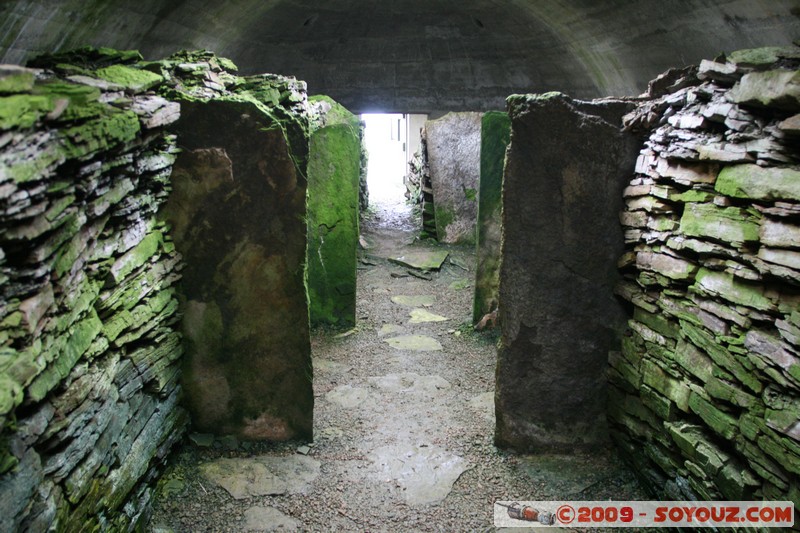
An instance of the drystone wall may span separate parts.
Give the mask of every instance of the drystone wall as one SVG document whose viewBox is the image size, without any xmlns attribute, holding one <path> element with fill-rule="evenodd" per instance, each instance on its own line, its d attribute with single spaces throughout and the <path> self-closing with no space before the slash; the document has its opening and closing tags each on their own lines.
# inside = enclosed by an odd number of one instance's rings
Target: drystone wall
<svg viewBox="0 0 800 533">
<path fill-rule="evenodd" d="M 473 312 L 473 322 L 477 324 L 487 315 L 497 310 L 498 304 L 500 250 L 502 227 L 502 184 L 506 150 L 510 140 L 510 118 L 506 112 L 486 112 L 482 118 L 481 133 L 480 166 L 477 223 L 477 260 Z"/>
<path fill-rule="evenodd" d="M 188 418 L 180 406 L 179 361 L 182 351 L 175 284 L 179 278 L 181 263 L 172 240 L 155 214 L 168 195 L 170 170 L 176 155 L 175 138 L 163 129 L 178 119 L 180 106 L 148 91 L 162 77 L 126 66 L 142 58 L 135 52 L 86 50 L 69 56 L 41 59 L 33 64 L 55 69 L 51 71 L 0 66 L 0 295 L 0 531 L 44 531 L 125 530 L 146 524 L 152 482 L 172 445 L 181 437 Z"/>
<path fill-rule="evenodd" d="M 449 113 L 440 119 L 427 121 L 425 125 L 427 158 L 431 184 L 437 238 L 440 242 L 451 243 L 474 244 L 476 240 L 477 198 L 480 169 L 480 157 L 481 113 L 471 112 Z"/>
<path fill-rule="evenodd" d="M 511 141 L 507 152 L 502 191 L 502 237 L 498 315 L 501 331 L 496 378 L 495 404 L 497 417 L 496 443 L 519 450 L 558 450 L 596 447 L 609 442 L 605 419 L 607 353 L 625 325 L 625 315 L 613 292 L 618 277 L 615 264 L 623 249 L 623 233 L 616 218 L 622 206 L 622 192 L 636 161 L 638 143 L 632 135 L 621 133 L 621 117 L 634 107 L 629 103 L 614 100 L 585 102 L 573 100 L 559 92 L 540 95 L 516 95 L 508 99 L 508 110 L 511 121 Z"/>
<path fill-rule="evenodd" d="M 703 61 L 699 67 L 668 73 L 651 83 L 650 98 L 625 118 L 628 130 L 641 131 L 647 136 L 625 194 L 625 208 L 620 214 L 628 250 L 619 261 L 625 278 L 616 291 L 630 303 L 631 315 L 621 351 L 611 351 L 609 416 L 613 436 L 657 495 L 665 499 L 792 500 L 800 510 L 800 165 L 800 48 L 784 49 L 771 48 L 736 52 L 714 61 Z"/>
<path fill-rule="evenodd" d="M 343 327 L 354 326 L 356 321 L 356 256 L 359 239 L 359 203 L 361 146 L 361 125 L 358 118 L 336 102 L 327 97 L 317 96 L 310 98 L 316 115 L 311 135 L 308 171 L 308 289 L 311 324 L 326 324 Z"/>
<path fill-rule="evenodd" d="M 30 68 L 0 67 L 0 458 L 0 531 L 129 530 L 143 527 L 147 521 L 153 484 L 172 445 L 181 437 L 190 418 L 181 404 L 189 406 L 198 430 L 232 433 L 242 438 L 280 439 L 310 436 L 313 403 L 305 278 L 306 244 L 305 206 L 308 147 L 308 106 L 303 82 L 274 75 L 236 77 L 234 64 L 209 52 L 183 52 L 161 61 L 143 61 L 138 52 L 88 48 L 35 59 Z"/>
</svg>

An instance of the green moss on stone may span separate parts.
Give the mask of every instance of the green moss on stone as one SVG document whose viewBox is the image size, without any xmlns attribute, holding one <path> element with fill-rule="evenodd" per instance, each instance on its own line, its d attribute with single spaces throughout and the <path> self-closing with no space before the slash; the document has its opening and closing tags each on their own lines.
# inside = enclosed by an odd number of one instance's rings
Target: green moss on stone
<svg viewBox="0 0 800 533">
<path fill-rule="evenodd" d="M 33 88 L 35 80 L 34 72 L 17 67 L 0 67 L 0 94 L 23 93 L 28 92 Z"/>
<path fill-rule="evenodd" d="M 158 85 L 164 81 L 163 77 L 159 75 L 149 71 L 122 65 L 111 65 L 111 66 L 99 69 L 94 74 L 99 78 L 120 85 L 133 92 L 141 92 L 152 88 Z"/>
<path fill-rule="evenodd" d="M 704 203 L 692 203 L 687 205 L 680 223 L 680 231 L 687 236 L 707 237 L 736 245 L 747 242 L 757 242 L 759 238 L 759 225 L 749 219 L 746 211 L 733 207 L 724 208 Z"/>
<path fill-rule="evenodd" d="M 355 324 L 356 254 L 359 232 L 358 220 L 360 145 L 358 134 L 347 122 L 322 128 L 312 133 L 308 174 L 308 283 L 311 323 L 326 323 L 350 326 Z"/>
<path fill-rule="evenodd" d="M 716 408 L 713 404 L 696 393 L 692 393 L 689 401 L 689 405 L 692 411 L 698 415 L 711 429 L 724 438 L 732 440 L 736 433 L 738 428 L 738 424 L 736 418 Z"/>
<path fill-rule="evenodd" d="M 30 128 L 40 120 L 48 113 L 54 109 L 55 105 L 52 99 L 45 96 L 24 94 L 22 95 L 16 95 L 0 97 L 0 129 L 5 130 L 20 128 Z"/>
<path fill-rule="evenodd" d="M 800 201 L 800 171 L 792 168 L 770 167 L 765 168 L 752 164 L 746 164 L 726 167 L 720 172 L 715 185 L 715 191 L 732 197 L 759 200 L 779 200 L 784 199 Z"/>
</svg>

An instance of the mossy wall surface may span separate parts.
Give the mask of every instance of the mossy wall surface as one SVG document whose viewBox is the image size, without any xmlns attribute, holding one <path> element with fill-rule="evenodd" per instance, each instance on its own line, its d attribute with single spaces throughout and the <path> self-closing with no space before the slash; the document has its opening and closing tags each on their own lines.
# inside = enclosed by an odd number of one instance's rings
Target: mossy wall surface
<svg viewBox="0 0 800 533">
<path fill-rule="evenodd" d="M 176 153 L 175 138 L 163 130 L 179 117 L 179 105 L 146 91 L 162 78 L 140 69 L 138 53 L 107 50 L 86 50 L 67 56 L 44 58 L 36 62 L 48 72 L 0 66 L 0 237 L 0 531 L 121 531 L 144 527 L 148 519 L 153 479 L 157 477 L 173 444 L 182 436 L 189 417 L 178 404 L 182 392 L 178 381 L 182 351 L 175 283 L 179 278 L 179 256 L 156 212 L 170 190 L 169 177 Z"/>
<path fill-rule="evenodd" d="M 333 101 L 333 106 L 319 119 L 325 125 L 314 130 L 311 136 L 308 171 L 308 286 L 311 322 L 345 326 L 355 326 L 356 292 L 356 252 L 359 236 L 359 200 L 361 149 L 360 126 L 358 119 Z"/>
<path fill-rule="evenodd" d="M 498 301 L 500 251 L 502 224 L 501 216 L 502 206 L 502 182 L 506 151 L 510 141 L 511 121 L 506 112 L 488 112 L 483 115 L 481 122 L 480 174 L 478 200 L 477 243 L 477 260 L 475 290 L 473 309 L 473 323 L 479 322 L 483 316 L 497 309 Z"/>
<path fill-rule="evenodd" d="M 275 75 L 237 77 L 234 64 L 207 51 L 178 53 L 164 60 L 144 62 L 138 52 L 88 48 L 35 59 L 36 70 L 0 66 L 0 325 L 0 531 L 124 531 L 144 528 L 149 516 L 154 484 L 174 443 L 182 437 L 190 419 L 181 404 L 184 381 L 198 427 L 234 433 L 243 438 L 309 437 L 313 404 L 305 279 L 306 233 L 305 214 L 308 119 L 304 84 Z M 170 125 L 184 134 L 181 141 L 164 129 Z M 171 177 L 179 143 L 183 151 Z M 183 104 L 187 110 L 186 121 L 178 122 Z"/>
<path fill-rule="evenodd" d="M 619 263 L 624 277 L 616 292 L 631 304 L 628 325 L 621 348 L 609 354 L 611 389 L 608 414 L 614 439 L 658 498 L 670 500 L 791 500 L 800 511 L 800 187 L 800 93 L 797 79 L 800 66 L 800 47 L 738 51 L 719 62 L 705 61 L 678 74 L 667 75 L 650 86 L 662 88 L 625 119 L 629 129 L 642 131 L 647 137 L 624 195 L 626 205 L 620 216 L 628 246 Z"/>
<path fill-rule="evenodd" d="M 203 432 L 235 435 L 243 440 L 309 438 L 312 431 L 313 402 L 307 298 L 305 287 L 306 245 L 306 177 L 307 145 L 289 142 L 294 132 L 296 141 L 302 139 L 307 126 L 294 119 L 281 120 L 256 101 L 238 96 L 183 101 L 183 117 L 176 127 L 183 152 L 176 162 L 173 178 L 174 189 L 162 214 L 171 226 L 177 248 L 187 263 L 181 288 L 185 309 L 183 328 L 187 344 L 183 380 L 194 427 Z"/>
</svg>

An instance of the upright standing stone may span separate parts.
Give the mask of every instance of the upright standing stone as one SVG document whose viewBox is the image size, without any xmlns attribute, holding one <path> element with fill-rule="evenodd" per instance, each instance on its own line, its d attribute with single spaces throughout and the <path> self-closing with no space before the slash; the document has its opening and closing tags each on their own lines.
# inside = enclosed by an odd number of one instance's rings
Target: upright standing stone
<svg viewBox="0 0 800 533">
<path fill-rule="evenodd" d="M 632 138 L 620 133 L 621 116 L 630 106 L 619 102 L 579 102 L 560 94 L 510 96 L 507 104 L 512 123 L 511 142 L 507 156 L 503 186 L 503 239 L 501 251 L 499 316 L 502 332 L 496 380 L 496 443 L 521 450 L 562 450 L 592 447 L 606 442 L 605 401 L 607 353 L 625 324 L 625 316 L 612 294 L 617 275 L 616 263 L 624 244 L 617 216 L 622 204 L 622 191 L 634 166 L 637 148 Z"/>
<path fill-rule="evenodd" d="M 502 183 L 506 149 L 510 140 L 511 120 L 506 112 L 489 112 L 483 115 L 481 131 L 480 176 L 478 202 L 477 243 L 477 263 L 473 315 L 473 322 L 478 323 L 483 316 L 497 309 L 499 277 L 500 246 L 502 223 L 501 217 L 502 203 Z"/>
<path fill-rule="evenodd" d="M 432 185 L 437 237 L 440 242 L 451 243 L 476 243 L 477 198 L 480 168 L 481 113 L 468 112 L 466 113 L 450 113 L 443 117 L 426 123 L 428 160 Z"/>
<path fill-rule="evenodd" d="M 348 326 L 355 326 L 356 290 L 356 257 L 359 235 L 359 187 L 361 154 L 360 123 L 357 117 L 327 97 L 315 97 L 310 100 L 323 104 L 325 109 L 321 116 L 322 125 L 312 132 L 309 157 L 308 178 L 308 284 L 311 322 Z"/>
<path fill-rule="evenodd" d="M 173 172 L 173 191 L 162 215 L 169 221 L 178 251 L 186 260 L 182 289 L 185 300 L 183 329 L 188 346 L 184 367 L 184 382 L 195 431 L 234 435 L 240 438 L 278 440 L 311 436 L 313 404 L 307 298 L 304 285 L 306 250 L 306 185 L 305 170 L 308 146 L 304 123 L 286 113 L 282 120 L 253 100 L 236 96 L 204 101 L 187 101 L 182 104 L 183 115 L 177 127 L 183 150 Z"/>
</svg>

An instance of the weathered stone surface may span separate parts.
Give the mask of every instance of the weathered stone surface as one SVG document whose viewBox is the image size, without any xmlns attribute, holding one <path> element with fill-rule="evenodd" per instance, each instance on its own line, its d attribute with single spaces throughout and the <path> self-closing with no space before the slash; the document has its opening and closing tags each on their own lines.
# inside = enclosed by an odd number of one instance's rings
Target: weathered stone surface
<svg viewBox="0 0 800 533">
<path fill-rule="evenodd" d="M 355 326 L 356 264 L 356 253 L 359 235 L 359 186 L 361 151 L 360 127 L 358 119 L 333 101 L 326 115 L 325 126 L 314 130 L 311 135 L 308 170 L 308 287 L 311 323 L 325 323 L 343 326 Z"/>
<path fill-rule="evenodd" d="M 401 488 L 406 503 L 412 507 L 433 504 L 444 500 L 450 492 L 454 483 L 469 466 L 466 460 L 445 450 L 435 446 L 427 446 L 423 447 L 395 445 L 378 448 L 370 454 L 374 467 L 382 479 L 393 478 Z"/>
<path fill-rule="evenodd" d="M 797 392 L 800 387 L 800 362 L 797 351 L 800 330 L 795 322 L 797 284 L 800 279 L 800 230 L 797 226 L 798 175 L 794 117 L 785 118 L 798 108 L 797 71 L 800 49 L 771 47 L 730 53 L 726 62 L 702 62 L 697 76 L 704 81 L 638 106 L 625 122 L 642 129 L 647 138 L 625 196 L 627 209 L 620 215 L 629 248 L 618 263 L 626 279 L 617 293 L 635 305 L 621 356 L 615 349 L 609 353 L 610 381 L 609 419 L 615 440 L 627 451 L 631 462 L 658 496 L 671 499 L 791 498 L 791 481 L 800 470 L 800 457 Z M 718 173 L 714 164 L 701 180 L 684 175 L 677 179 L 674 166 L 694 165 L 698 159 L 724 164 Z M 681 213 L 680 226 L 654 223 L 653 217 Z M 691 275 L 681 267 L 695 264 Z"/>
<path fill-rule="evenodd" d="M 756 200 L 778 200 L 783 199 L 800 201 L 800 169 L 772 167 L 765 168 L 755 165 L 737 165 L 723 168 L 718 177 L 715 188 L 720 193 L 737 198 L 744 198 Z"/>
<path fill-rule="evenodd" d="M 717 207 L 712 204 L 698 203 L 690 203 L 686 207 L 680 223 L 680 230 L 684 235 L 708 238 L 729 243 L 735 246 L 748 242 L 754 242 L 758 240 L 759 225 L 747 219 L 747 215 L 743 210 L 736 208 L 723 208 Z"/>
<path fill-rule="evenodd" d="M 103 74 L 126 73 L 151 80 L 145 85 L 130 85 L 130 93 L 155 87 L 164 80 L 133 65 L 142 56 L 105 49 L 88 49 L 52 57 L 51 74 L 24 69 L 0 69 L 0 92 L 5 92 L 2 125 L 0 148 L 0 263 L 0 461 L 1 529 L 11 531 L 135 529 L 148 514 L 150 486 L 172 445 L 182 436 L 187 422 L 185 411 L 178 406 L 180 338 L 176 330 L 177 301 L 172 286 L 179 277 L 179 261 L 171 239 L 154 215 L 169 190 L 169 174 L 177 151 L 175 138 L 162 129 L 179 117 L 179 104 L 154 95 L 126 97 L 121 84 L 100 79 Z M 26 413 L 16 409 L 27 401 Z"/>
<path fill-rule="evenodd" d="M 478 206 L 478 194 L 480 171 L 481 113 L 450 113 L 444 117 L 426 123 L 428 161 L 433 192 L 437 238 L 440 242 L 453 243 L 475 243 Z"/>
<path fill-rule="evenodd" d="M 391 301 L 396 304 L 411 307 L 431 307 L 435 302 L 435 297 L 432 295 L 399 295 L 391 297 Z"/>
<path fill-rule="evenodd" d="M 289 457 L 259 456 L 248 458 L 223 458 L 200 465 L 199 469 L 205 478 L 223 488 L 235 499 L 243 499 L 260 496 L 304 493 L 320 472 L 320 462 L 306 456 L 294 455 Z"/>
<path fill-rule="evenodd" d="M 502 222 L 501 216 L 502 198 L 502 181 L 506 150 L 510 140 L 511 121 L 507 113 L 495 112 L 488 112 L 483 115 L 481 122 L 480 172 L 478 202 L 477 243 L 477 262 L 473 308 L 473 322 L 478 323 L 483 316 L 497 309 L 499 281 L 499 268 Z"/>
<path fill-rule="evenodd" d="M 174 188 L 161 216 L 170 223 L 176 246 L 187 262 L 181 290 L 187 302 L 182 326 L 188 345 L 183 379 L 196 430 L 217 434 L 232 434 L 241 439 L 286 439 L 311 436 L 313 401 L 307 303 L 304 284 L 306 228 L 304 222 L 306 193 L 305 162 L 308 154 L 304 127 L 296 116 L 281 121 L 255 102 L 243 99 L 223 98 L 207 101 L 185 101 L 178 129 L 185 151 L 177 160 L 172 179 Z M 220 137 L 219 130 L 229 129 L 231 134 Z"/>
<path fill-rule="evenodd" d="M 401 350 L 422 351 L 437 351 L 442 350 L 442 346 L 437 340 L 427 336 L 421 335 L 403 335 L 405 336 L 392 337 L 384 340 L 392 347 Z"/>
<path fill-rule="evenodd" d="M 512 124 L 511 139 L 504 173 L 503 196 L 504 237 L 501 262 L 499 315 L 502 331 L 496 383 L 497 444 L 520 449 L 556 449 L 597 446 L 607 440 L 604 418 L 605 378 L 603 374 L 609 347 L 624 326 L 623 314 L 613 296 L 617 260 L 623 248 L 623 236 L 616 219 L 621 206 L 622 192 L 636 161 L 636 145 L 633 138 L 620 133 L 621 116 L 631 108 L 620 102 L 578 102 L 558 93 L 509 97 Z"/>
<path fill-rule="evenodd" d="M 337 387 L 325 395 L 326 400 L 347 409 L 351 409 L 363 405 L 369 394 L 367 390 L 362 388 L 353 387 L 350 385 L 344 385 Z"/>
<path fill-rule="evenodd" d="M 433 322 L 440 322 L 449 320 L 449 318 L 433 313 L 421 308 L 417 308 L 410 311 L 410 318 L 409 323 L 412 324 L 424 323 Z"/>
<path fill-rule="evenodd" d="M 389 261 L 400 265 L 421 270 L 439 270 L 449 255 L 449 252 L 442 250 L 434 250 L 426 251 L 420 250 L 407 252 L 404 255 L 396 257 L 390 257 Z"/>
<path fill-rule="evenodd" d="M 245 511 L 244 516 L 243 529 L 246 531 L 266 532 L 273 531 L 291 532 L 298 531 L 302 526 L 301 522 L 286 515 L 273 507 L 268 507 L 254 506 Z"/>
<path fill-rule="evenodd" d="M 744 75 L 729 93 L 729 98 L 737 104 L 773 108 L 794 111 L 800 110 L 800 71 L 782 70 L 771 70 L 763 72 L 755 72 Z"/>
</svg>

